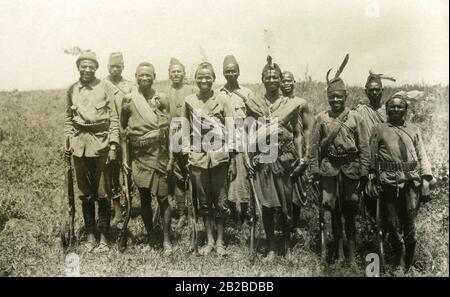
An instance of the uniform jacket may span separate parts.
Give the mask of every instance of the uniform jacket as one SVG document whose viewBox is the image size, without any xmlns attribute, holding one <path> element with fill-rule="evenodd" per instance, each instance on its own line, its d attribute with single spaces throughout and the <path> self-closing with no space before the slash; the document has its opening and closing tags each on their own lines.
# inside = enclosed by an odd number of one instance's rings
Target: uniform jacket
<svg viewBox="0 0 450 297">
<path fill-rule="evenodd" d="M 64 128 L 65 136 L 71 137 L 71 147 L 73 151 L 73 155 L 77 157 L 96 157 L 106 155 L 109 151 L 110 143 L 114 143 L 119 144 L 119 124 L 117 111 L 114 107 L 114 101 L 118 96 L 120 97 L 118 90 L 110 83 L 95 79 L 90 84 L 84 85 L 79 81 L 73 84 L 68 90 L 66 98 L 66 112 Z"/>
<path fill-rule="evenodd" d="M 349 179 L 358 179 L 362 176 L 367 176 L 370 159 L 368 131 L 362 120 L 361 116 L 355 110 L 349 111 L 347 118 L 334 140 L 329 146 L 327 151 L 323 157 L 320 152 L 320 144 L 330 133 L 332 128 L 333 122 L 338 116 L 330 110 L 321 112 L 317 116 L 312 130 L 311 139 L 311 147 L 310 156 L 312 173 L 318 173 L 323 176 L 336 176 L 341 170 Z M 349 155 L 347 161 L 341 162 L 337 162 L 330 156 Z M 344 112 L 348 111 L 347 107 Z"/>
<path fill-rule="evenodd" d="M 224 162 L 228 162 L 230 153 L 228 145 L 230 135 L 227 135 L 225 127 L 225 119 L 232 120 L 233 116 L 233 112 L 228 99 L 224 95 L 214 91 L 213 96 L 205 101 L 200 100 L 196 93 L 185 98 L 184 118 L 187 118 L 190 124 L 190 134 L 189 147 L 184 148 L 184 152 L 189 152 L 189 163 L 194 166 L 204 168 L 209 168 L 214 167 Z M 204 137 L 207 133 L 210 137 Z"/>
<path fill-rule="evenodd" d="M 403 187 L 406 180 L 412 180 L 416 186 L 420 186 L 421 177 L 432 175 L 431 168 L 423 143 L 421 133 L 417 126 L 410 123 L 406 123 L 401 126 L 395 126 L 389 123 L 383 123 L 375 126 L 372 132 L 370 140 L 371 154 L 371 169 L 376 170 L 375 165 L 379 162 L 393 162 L 397 163 L 412 162 L 417 161 L 417 166 L 414 170 L 410 171 L 395 170 L 395 171 L 380 170 L 380 180 L 382 184 Z"/>
</svg>

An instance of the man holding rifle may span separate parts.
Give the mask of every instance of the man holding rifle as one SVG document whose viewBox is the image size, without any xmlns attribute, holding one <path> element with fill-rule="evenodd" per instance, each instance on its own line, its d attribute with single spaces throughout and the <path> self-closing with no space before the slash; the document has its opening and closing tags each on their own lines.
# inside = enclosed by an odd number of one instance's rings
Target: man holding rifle
<svg viewBox="0 0 450 297">
<path fill-rule="evenodd" d="M 123 78 L 122 73 L 124 69 L 124 63 L 123 54 L 120 52 L 114 52 L 109 55 L 108 68 L 109 74 L 104 80 L 111 82 L 119 91 L 120 96 L 117 96 L 114 104 L 120 119 L 120 111 L 122 104 L 123 96 L 131 92 L 135 87 L 133 83 Z M 109 164 L 107 172 L 108 177 L 107 179 L 110 184 L 112 195 L 112 200 L 114 212 L 114 216 L 111 221 L 111 226 L 116 226 L 122 219 L 122 208 L 120 202 L 121 187 L 120 184 L 120 168 L 122 161 L 121 147 L 117 151 L 117 161 Z M 121 141 L 123 137 L 123 130 L 119 126 Z"/>
<path fill-rule="evenodd" d="M 253 97 L 253 91 L 239 85 L 238 79 L 240 72 L 239 65 L 236 59 L 233 55 L 228 55 L 224 58 L 223 65 L 223 74 L 227 81 L 225 85 L 220 89 L 220 93 L 229 98 L 235 121 L 236 131 L 234 142 L 237 152 L 235 156 L 236 162 L 236 178 L 229 184 L 228 199 L 232 217 L 238 228 L 246 221 L 248 216 L 247 212 L 250 198 L 250 189 L 249 182 L 247 178 L 247 170 L 244 164 L 244 149 L 243 147 L 246 143 L 243 138 L 244 128 L 244 122 L 246 114 L 245 102 L 251 97 Z"/>
<path fill-rule="evenodd" d="M 299 101 L 300 105 L 299 109 L 300 113 L 299 119 L 301 130 L 301 136 L 303 140 L 302 145 L 302 156 L 306 156 L 304 158 L 298 161 L 306 166 L 309 162 L 306 154 L 309 150 L 310 131 L 311 121 L 311 115 L 308 103 L 305 99 L 298 97 L 294 95 L 295 83 L 296 82 L 293 74 L 289 71 L 284 71 L 282 77 L 281 86 L 280 88 L 284 97 Z M 296 174 L 293 179 L 292 218 L 292 231 L 294 231 L 298 234 L 301 235 L 300 224 L 300 213 L 303 200 L 307 197 L 302 197 L 303 188 L 299 186 L 302 181 L 302 177 Z M 301 172 L 302 175 L 305 172 Z"/>
<path fill-rule="evenodd" d="M 283 232 L 283 247 L 286 255 L 289 250 L 290 232 L 289 227 L 292 216 L 292 184 L 291 175 L 300 172 L 304 166 L 295 161 L 302 158 L 301 151 L 302 144 L 300 123 L 299 119 L 301 102 L 295 99 L 291 99 L 281 96 L 279 92 L 282 75 L 281 69 L 276 63 L 272 63 L 272 58 L 268 55 L 267 62 L 262 71 L 262 81 L 266 90 L 265 95 L 258 98 L 252 96 L 246 103 L 248 117 L 254 119 L 253 123 L 249 123 L 249 131 L 256 131 L 249 133 L 249 157 L 246 164 L 251 174 L 255 173 L 256 179 L 251 188 L 259 199 L 262 207 L 262 220 L 268 243 L 268 252 L 265 258 L 266 263 L 273 261 L 276 255 L 275 222 L 275 215 L 280 215 Z"/>
<path fill-rule="evenodd" d="M 380 194 L 382 217 L 391 236 L 396 256 L 395 265 L 401 270 L 410 268 L 413 263 L 416 245 L 415 228 L 415 219 L 419 206 L 420 196 L 429 196 L 429 186 L 432 179 L 431 167 L 424 146 L 420 130 L 414 125 L 405 121 L 405 117 L 408 106 L 406 92 L 401 91 L 394 94 L 385 104 L 388 118 L 386 123 L 379 124 L 374 127 L 370 140 L 370 145 L 372 158 L 371 169 L 377 176 L 377 184 L 381 190 Z"/>
<path fill-rule="evenodd" d="M 331 81 L 329 77 L 330 69 L 327 73 L 327 97 L 331 109 L 320 113 L 316 118 L 312 133 L 311 146 L 311 171 L 315 181 L 321 180 L 322 188 L 323 207 L 331 213 L 335 256 L 339 264 L 343 262 L 344 256 L 344 243 L 343 239 L 344 231 L 347 239 L 348 261 L 351 266 L 355 266 L 355 244 L 356 234 L 355 217 L 357 212 L 359 199 L 358 188 L 363 187 L 367 181 L 368 169 L 370 155 L 368 134 L 360 116 L 357 112 L 349 110 L 345 105 L 348 93 L 343 80 L 339 77 L 348 61 L 348 54 Z M 346 221 L 343 227 L 342 217 Z"/>
<path fill-rule="evenodd" d="M 70 149 L 65 153 L 73 155 L 74 164 L 78 186 L 82 203 L 82 209 L 87 235 L 87 247 L 90 252 L 96 245 L 96 237 L 95 202 L 97 202 L 99 216 L 97 228 L 100 233 L 100 243 L 98 251 L 109 250 L 106 236 L 109 229 L 111 212 L 105 174 L 105 168 L 107 164 L 116 160 L 116 151 L 119 145 L 119 125 L 118 116 L 113 102 L 118 94 L 117 89 L 109 83 L 100 80 L 95 77 L 95 73 L 99 66 L 95 52 L 87 51 L 81 53 L 76 62 L 77 67 L 81 78 L 68 89 L 66 101 L 66 113 L 64 126 L 65 136 L 69 139 Z"/>
</svg>

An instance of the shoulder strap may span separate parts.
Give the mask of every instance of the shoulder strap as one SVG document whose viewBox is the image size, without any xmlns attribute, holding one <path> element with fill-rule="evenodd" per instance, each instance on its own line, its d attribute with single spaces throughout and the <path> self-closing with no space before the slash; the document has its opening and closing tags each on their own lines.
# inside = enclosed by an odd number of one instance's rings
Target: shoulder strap
<svg viewBox="0 0 450 297">
<path fill-rule="evenodd" d="M 334 125 L 333 128 L 327 138 L 326 138 L 322 141 L 320 146 L 322 154 L 324 154 L 328 148 L 331 143 L 333 142 L 340 130 L 344 122 L 347 120 L 350 109 L 347 109 L 336 118 L 333 122 L 334 123 L 338 122 L 337 123 L 337 125 Z"/>
<path fill-rule="evenodd" d="M 401 141 L 406 148 L 411 154 L 413 157 L 414 155 L 406 143 L 402 140 L 401 135 L 398 130 L 402 131 L 403 132 L 409 137 L 412 142 L 414 146 L 414 151 L 416 151 L 416 156 L 418 156 L 416 149 L 414 138 L 404 129 L 401 129 L 403 128 L 397 126 L 393 126 L 395 130 L 395 131 L 398 135 L 399 136 Z"/>
<path fill-rule="evenodd" d="M 244 103 L 246 102 L 248 98 L 247 98 L 239 92 L 236 90 L 234 90 L 233 93 L 240 97 L 243 101 Z"/>
</svg>

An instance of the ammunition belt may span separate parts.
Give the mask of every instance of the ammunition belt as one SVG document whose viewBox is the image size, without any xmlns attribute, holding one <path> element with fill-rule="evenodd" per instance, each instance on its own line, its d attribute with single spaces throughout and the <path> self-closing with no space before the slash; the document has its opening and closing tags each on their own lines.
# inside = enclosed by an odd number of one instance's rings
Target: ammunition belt
<svg viewBox="0 0 450 297">
<path fill-rule="evenodd" d="M 358 157 L 358 153 L 349 153 L 339 154 L 335 154 L 328 152 L 328 156 L 327 154 L 329 160 L 332 161 L 343 163 L 351 162 L 355 161 Z"/>
<path fill-rule="evenodd" d="M 153 130 L 143 136 L 139 137 L 130 137 L 130 143 L 132 147 L 137 148 L 141 148 L 149 146 L 153 143 L 159 140 L 160 135 L 160 131 L 158 130 Z"/>
<path fill-rule="evenodd" d="M 395 162 L 381 161 L 379 162 L 380 170 L 385 171 L 400 171 L 407 172 L 415 170 L 417 166 L 417 161 L 401 162 Z"/>
<path fill-rule="evenodd" d="M 97 132 L 101 132 L 108 131 L 109 129 L 110 123 L 107 119 L 107 121 L 98 122 L 94 123 L 79 123 L 74 121 L 73 124 L 74 128 L 81 131 L 96 133 Z"/>
</svg>

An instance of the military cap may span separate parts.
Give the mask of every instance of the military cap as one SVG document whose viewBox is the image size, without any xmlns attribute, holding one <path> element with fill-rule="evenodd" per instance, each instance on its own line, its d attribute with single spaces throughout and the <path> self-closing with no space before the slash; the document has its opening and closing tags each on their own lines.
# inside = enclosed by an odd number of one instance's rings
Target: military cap
<svg viewBox="0 0 450 297">
<path fill-rule="evenodd" d="M 170 70 L 173 66 L 178 65 L 182 67 L 183 69 L 184 70 L 185 70 L 185 66 L 177 59 L 172 57 L 170 60 L 169 67 L 169 72 Z"/>
<path fill-rule="evenodd" d="M 124 64 L 123 54 L 120 52 L 114 52 L 110 54 L 108 65 L 112 66 L 114 65 L 118 65 L 123 66 Z"/>
<path fill-rule="evenodd" d="M 194 76 L 196 77 L 199 70 L 203 69 L 207 69 L 211 71 L 214 79 L 216 78 L 214 70 L 212 64 L 209 64 L 211 63 L 205 61 L 205 62 L 200 63 L 198 66 Z"/>
<path fill-rule="evenodd" d="M 274 63 L 273 64 L 272 58 L 269 54 L 267 57 L 267 63 L 264 67 L 262 71 L 262 77 L 264 77 L 264 76 L 268 71 L 272 70 L 276 71 L 279 75 L 280 77 L 282 76 L 282 72 L 281 69 L 278 64 Z"/>
<path fill-rule="evenodd" d="M 327 93 L 331 93 L 335 91 L 347 91 L 344 81 L 339 77 L 342 72 L 344 69 L 347 63 L 349 58 L 349 54 L 347 54 L 344 59 L 337 71 L 334 77 L 330 81 L 329 76 L 330 72 L 333 68 L 329 69 L 326 75 L 327 87 Z"/>
<path fill-rule="evenodd" d="M 79 67 L 80 62 L 83 60 L 90 60 L 96 63 L 96 66 L 98 69 L 99 65 L 95 52 L 88 50 L 80 53 L 79 57 L 77 58 L 76 63 L 77 67 Z"/>
<path fill-rule="evenodd" d="M 370 83 L 376 83 L 382 86 L 382 79 L 389 80 L 394 82 L 396 81 L 394 78 L 386 76 L 382 74 L 378 74 L 374 73 L 370 70 L 369 71 L 369 75 L 366 82 L 365 86 L 366 88 L 368 87 Z"/>
<path fill-rule="evenodd" d="M 233 64 L 238 66 L 239 68 L 239 65 L 236 59 L 233 55 L 227 55 L 224 59 L 223 64 L 223 68 L 224 68 L 228 65 Z"/>
</svg>

